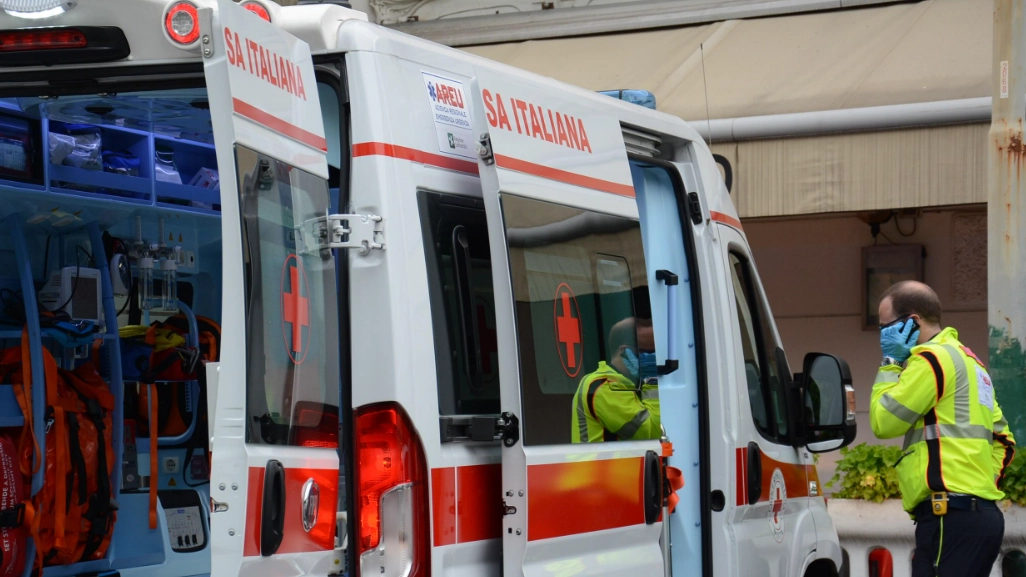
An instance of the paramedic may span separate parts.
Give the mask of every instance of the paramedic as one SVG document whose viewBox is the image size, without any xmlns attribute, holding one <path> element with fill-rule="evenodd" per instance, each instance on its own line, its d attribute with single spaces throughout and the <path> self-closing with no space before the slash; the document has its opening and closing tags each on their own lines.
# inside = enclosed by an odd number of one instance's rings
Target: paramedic
<svg viewBox="0 0 1026 577">
<path fill-rule="evenodd" d="M 639 388 L 640 364 L 638 349 L 654 352 L 654 336 L 651 321 L 636 322 L 632 316 L 613 325 L 607 343 L 607 361 L 600 361 L 597 370 L 582 378 L 573 400 L 571 436 L 573 443 L 625 440 L 659 439 L 661 435 L 657 384 L 643 384 Z"/>
<path fill-rule="evenodd" d="M 916 546 L 913 558 L 912 577 L 988 576 L 1000 550 L 1004 532 L 1004 517 L 995 502 L 1006 497 L 998 486 L 1014 453 L 1014 440 L 996 400 L 991 380 L 982 362 L 959 341 L 956 329 L 940 325 L 941 304 L 933 289 L 922 283 L 906 280 L 886 289 L 879 302 L 879 314 L 883 360 L 872 391 L 870 414 L 872 431 L 881 439 L 904 437 L 903 453 L 896 466 L 904 508 L 916 522 Z"/>
</svg>

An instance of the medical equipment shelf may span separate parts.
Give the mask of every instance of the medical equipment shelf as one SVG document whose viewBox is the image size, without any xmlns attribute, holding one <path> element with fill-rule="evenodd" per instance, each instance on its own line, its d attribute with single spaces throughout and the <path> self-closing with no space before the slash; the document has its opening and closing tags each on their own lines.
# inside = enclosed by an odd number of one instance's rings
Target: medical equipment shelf
<svg viewBox="0 0 1026 577">
<path fill-rule="evenodd" d="M 34 142 L 36 146 L 42 146 L 41 173 L 30 179 L 21 180 L 0 177 L 0 187 L 122 203 L 122 207 L 148 207 L 211 215 L 220 215 L 220 189 L 187 184 L 203 169 L 217 171 L 214 145 L 126 127 L 91 123 L 101 134 L 103 151 L 126 151 L 139 160 L 138 175 L 130 175 L 52 163 L 48 142 L 51 129 L 59 131 L 69 123 L 45 118 L 38 119 L 39 132 Z M 155 157 L 157 146 L 170 148 L 181 183 L 169 182 L 167 173 L 161 176 Z M 9 102 L 0 99 L 0 117 L 30 118 Z"/>
</svg>

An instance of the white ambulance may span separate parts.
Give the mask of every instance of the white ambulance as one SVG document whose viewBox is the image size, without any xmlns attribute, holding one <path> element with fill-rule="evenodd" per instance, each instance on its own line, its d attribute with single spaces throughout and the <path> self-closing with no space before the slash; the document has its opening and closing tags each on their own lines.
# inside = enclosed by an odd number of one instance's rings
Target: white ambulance
<svg viewBox="0 0 1026 577">
<path fill-rule="evenodd" d="M 113 398 L 111 496 L 118 505 L 108 545 L 69 564 L 42 556 L 42 576 L 253 576 L 350 575 L 362 577 L 527 575 L 836 576 L 842 555 L 811 454 L 846 446 L 854 437 L 854 395 L 845 361 L 823 353 L 807 355 L 802 372 L 792 376 L 739 219 L 708 147 L 682 120 L 373 25 L 358 11 L 327 3 L 284 7 L 260 0 L 1 0 L 0 33 L 0 346 L 28 348 L 34 414 L 26 416 L 0 373 L 0 433 L 24 430 L 41 448 L 30 455 L 37 465 L 50 456 L 44 349 L 67 371 L 96 359 Z M 129 332 L 184 318 L 184 343 L 172 349 L 182 366 L 201 348 L 202 321 L 221 326 L 218 351 L 180 376 L 140 372 Z M 600 367 L 638 388 L 627 392 L 651 411 L 639 415 L 657 434 L 603 430 L 599 443 L 571 443 L 574 434 L 589 438 L 598 388 L 578 386 Z M 95 347 L 55 338 L 54 313 L 92 337 Z M 26 500 L 46 494 L 46 464 L 24 477 Z M 29 534 L 17 540 L 30 576 L 37 546 Z"/>
</svg>

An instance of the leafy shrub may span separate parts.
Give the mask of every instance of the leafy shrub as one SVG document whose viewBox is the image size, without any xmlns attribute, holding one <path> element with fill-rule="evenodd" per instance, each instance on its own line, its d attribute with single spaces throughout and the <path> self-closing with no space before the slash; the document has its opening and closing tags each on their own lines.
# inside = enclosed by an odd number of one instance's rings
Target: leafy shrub
<svg viewBox="0 0 1026 577">
<path fill-rule="evenodd" d="M 825 484 L 827 488 L 831 488 L 840 480 L 840 490 L 834 493 L 834 498 L 849 499 L 859 499 L 880 503 L 887 499 L 899 499 L 901 495 L 898 484 L 898 476 L 894 466 L 900 457 L 902 452 L 899 446 L 869 445 L 862 443 L 853 447 L 841 448 L 842 459 L 838 462 L 835 474 L 831 480 Z M 1026 466 L 1021 471 L 1023 482 L 1023 495 L 1026 496 Z"/>
<path fill-rule="evenodd" d="M 1021 506 L 1026 506 L 1026 456 L 1026 452 L 1018 447 L 1015 456 L 1005 472 L 1005 475 L 1001 487 L 1006 494 L 1006 498 L 1016 505 Z"/>
</svg>

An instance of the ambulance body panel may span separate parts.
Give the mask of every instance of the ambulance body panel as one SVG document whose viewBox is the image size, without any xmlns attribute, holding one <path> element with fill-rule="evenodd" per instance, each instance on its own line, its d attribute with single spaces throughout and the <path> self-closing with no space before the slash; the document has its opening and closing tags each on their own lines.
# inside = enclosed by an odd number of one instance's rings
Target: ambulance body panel
<svg viewBox="0 0 1026 577">
<path fill-rule="evenodd" d="M 34 22 L 0 14 L 0 31 L 42 26 L 119 26 L 131 47 L 131 58 L 116 62 L 4 68 L 1 95 L 29 96 L 68 69 L 100 78 L 100 86 L 159 78 L 159 91 L 204 76 L 222 197 L 218 216 L 196 218 L 196 230 L 221 229 L 202 246 L 210 274 L 219 274 L 220 302 L 206 309 L 222 323 L 222 358 L 206 366 L 213 470 L 208 488 L 210 544 L 204 563 L 179 565 L 173 555 L 121 568 L 122 573 L 163 575 L 180 565 L 217 575 L 538 575 L 587 574 L 796 576 L 841 566 L 841 553 L 798 414 L 809 400 L 792 376 L 738 216 L 706 143 L 682 120 L 368 23 L 364 14 L 330 5 L 286 7 L 258 1 L 270 24 L 225 0 L 195 0 L 200 36 L 189 48 L 175 46 L 163 22 L 175 2 L 142 0 L 130 3 L 104 2 Z M 568 402 L 581 378 L 595 369 L 614 317 L 652 320 L 663 438 L 571 445 L 570 429 L 579 410 Z M 293 387 L 330 391 L 338 374 L 339 451 L 275 439 L 272 431 L 301 428 L 296 417 L 270 417 L 273 425 L 251 423 L 265 387 L 246 375 L 256 370 L 285 371 Z M 284 262 L 278 306 L 248 299 L 257 284 L 270 291 L 272 271 L 250 278 L 265 253 Z M 269 166 L 283 173 L 281 206 L 246 187 Z M 680 471 L 685 482 L 672 515 L 659 494 L 665 464 Z M 374 246 L 356 247 L 323 239 L 360 219 Z M 403 476 L 367 502 L 367 474 L 391 474 L 400 459 Z M 268 483 L 280 483 L 280 508 L 271 510 L 279 544 L 267 549 Z M 111 232 L 128 236 L 131 209 L 120 205 L 106 217 Z M 140 209 L 148 226 L 177 209 L 157 204 L 158 210 Z M 280 313 L 284 353 L 266 347 Z M 256 58 L 266 58 L 283 72 L 262 77 Z M 247 320 L 260 305 L 271 329 Z M 102 209 L 102 202 L 80 196 L 73 201 Z M 841 424 L 817 438 L 833 443 Z M 302 275 L 318 262 L 314 285 Z M 302 373 L 308 355 L 317 364 L 311 373 Z M 328 361 L 340 341 L 338 367 Z M 295 229 L 278 240 L 277 226 Z M 0 179 L 0 195 L 15 190 Z"/>
</svg>

